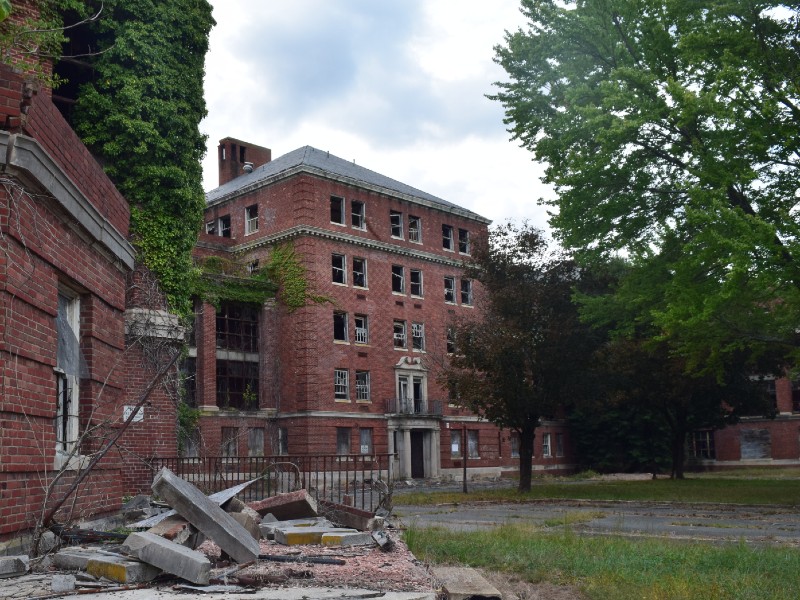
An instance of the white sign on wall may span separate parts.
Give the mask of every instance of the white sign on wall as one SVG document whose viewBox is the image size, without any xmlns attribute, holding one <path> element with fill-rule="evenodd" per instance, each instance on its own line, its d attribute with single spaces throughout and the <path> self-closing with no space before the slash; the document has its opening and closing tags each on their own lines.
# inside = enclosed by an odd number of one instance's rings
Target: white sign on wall
<svg viewBox="0 0 800 600">
<path fill-rule="evenodd" d="M 133 412 L 136 406 L 125 405 L 123 412 L 123 421 L 127 421 L 127 420 Z M 133 419 L 132 422 L 139 422 L 143 421 L 144 413 L 144 407 L 140 407 Z"/>
</svg>

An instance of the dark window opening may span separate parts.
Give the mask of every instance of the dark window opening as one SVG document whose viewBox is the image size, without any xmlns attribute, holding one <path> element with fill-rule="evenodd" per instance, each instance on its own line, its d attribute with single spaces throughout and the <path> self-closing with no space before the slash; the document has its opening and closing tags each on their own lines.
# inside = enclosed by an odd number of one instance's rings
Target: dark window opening
<svg viewBox="0 0 800 600">
<path fill-rule="evenodd" d="M 340 197 L 332 196 L 330 198 L 330 219 L 331 223 L 343 225 L 344 223 L 344 199 Z"/>
<path fill-rule="evenodd" d="M 333 314 L 334 340 L 339 341 L 348 341 L 347 326 L 347 313 L 336 311 Z"/>
<path fill-rule="evenodd" d="M 222 302 L 216 314 L 216 344 L 218 348 L 248 352 L 258 352 L 258 338 L 259 308 L 253 305 L 231 302 Z"/>
<path fill-rule="evenodd" d="M 392 292 L 403 293 L 405 292 L 404 277 L 404 269 L 402 266 L 394 265 L 392 267 Z"/>
<path fill-rule="evenodd" d="M 217 404 L 219 408 L 228 408 L 242 410 L 257 410 L 259 406 L 258 395 L 258 362 L 221 360 L 217 359 L 216 363 L 217 369 L 216 377 L 217 383 Z"/>
<path fill-rule="evenodd" d="M 365 288 L 367 287 L 367 281 L 366 260 L 361 258 L 353 258 L 353 286 Z"/>
</svg>

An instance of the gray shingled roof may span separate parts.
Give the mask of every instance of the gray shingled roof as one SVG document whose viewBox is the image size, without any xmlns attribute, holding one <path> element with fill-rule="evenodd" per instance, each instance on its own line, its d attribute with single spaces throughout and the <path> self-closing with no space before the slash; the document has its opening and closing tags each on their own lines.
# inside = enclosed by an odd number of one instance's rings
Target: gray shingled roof
<svg viewBox="0 0 800 600">
<path fill-rule="evenodd" d="M 280 177 L 281 173 L 303 167 L 332 176 L 337 179 L 344 178 L 352 180 L 356 185 L 360 183 L 369 186 L 377 186 L 385 189 L 387 193 L 395 192 L 402 196 L 409 196 L 414 199 L 440 206 L 446 210 L 455 210 L 483 221 L 484 218 L 462 207 L 366 168 L 310 146 L 304 146 L 254 169 L 251 173 L 242 175 L 205 194 L 207 203 L 213 203 L 241 189 L 256 185 L 261 181 Z"/>
</svg>

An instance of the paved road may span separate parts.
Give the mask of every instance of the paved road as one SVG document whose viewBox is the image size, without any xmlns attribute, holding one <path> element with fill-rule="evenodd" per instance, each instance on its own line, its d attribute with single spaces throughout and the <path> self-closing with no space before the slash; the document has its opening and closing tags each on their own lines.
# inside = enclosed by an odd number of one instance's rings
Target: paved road
<svg viewBox="0 0 800 600">
<path fill-rule="evenodd" d="M 432 506 L 414 506 L 402 505 L 402 494 L 395 497 L 395 514 L 401 526 L 439 526 L 454 530 L 480 530 L 513 523 L 523 523 L 554 532 L 567 526 L 571 531 L 597 535 L 645 536 L 714 541 L 740 541 L 800 547 L 800 509 L 771 506 L 746 507 L 734 505 L 704 504 L 677 504 L 656 502 L 540 501 L 522 504 L 473 503 L 447 504 Z"/>
</svg>

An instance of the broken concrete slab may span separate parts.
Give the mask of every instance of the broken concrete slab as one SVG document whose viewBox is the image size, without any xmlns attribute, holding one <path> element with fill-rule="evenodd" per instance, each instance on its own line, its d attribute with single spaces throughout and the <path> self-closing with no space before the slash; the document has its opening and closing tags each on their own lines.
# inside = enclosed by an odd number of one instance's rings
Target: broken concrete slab
<svg viewBox="0 0 800 600">
<path fill-rule="evenodd" d="M 347 527 L 365 531 L 369 529 L 369 522 L 373 517 L 373 513 L 369 512 L 365 510 L 339 503 L 335 503 L 327 501 L 320 501 L 319 506 L 321 512 L 332 521 L 343 527 Z"/>
<path fill-rule="evenodd" d="M 74 575 L 60 574 L 53 574 L 51 584 L 51 589 L 53 593 L 66 593 L 74 591 L 76 586 L 76 578 Z"/>
<path fill-rule="evenodd" d="M 53 557 L 53 565 L 60 570 L 73 571 L 86 570 L 89 559 L 103 556 L 94 551 L 86 548 L 74 547 L 72 548 L 65 548 L 58 551 Z"/>
<path fill-rule="evenodd" d="M 259 526 L 262 537 L 270 540 L 274 539 L 274 532 L 277 527 L 287 528 L 288 527 L 334 527 L 334 523 L 323 517 L 317 517 L 306 519 L 295 519 L 283 521 L 279 521 L 265 522 L 266 518 Z"/>
<path fill-rule="evenodd" d="M 96 577 L 104 577 L 112 581 L 126 584 L 150 582 L 161 573 L 160 569 L 150 564 L 135 559 L 118 556 L 104 555 L 88 559 L 86 566 L 86 571 Z"/>
<path fill-rule="evenodd" d="M 436 578 L 440 580 L 449 600 L 467 600 L 473 598 L 479 598 L 487 600 L 502 600 L 502 594 L 474 569 L 466 567 L 432 567 L 432 571 Z"/>
<path fill-rule="evenodd" d="M 358 533 L 357 530 L 345 528 L 325 527 L 315 527 L 298 527 L 276 528 L 274 534 L 276 542 L 285 545 L 296 545 L 317 544 L 321 544 L 322 535 L 328 533 Z"/>
<path fill-rule="evenodd" d="M 27 571 L 29 567 L 29 557 L 26 555 L 18 555 L 14 556 L 10 556 L 0 557 L 0 578 L 14 577 L 24 575 Z"/>
<path fill-rule="evenodd" d="M 320 543 L 324 546 L 374 546 L 375 542 L 370 533 L 366 532 L 345 533 L 337 532 L 330 532 L 322 534 Z"/>
<path fill-rule="evenodd" d="M 200 585 L 208 585 L 210 574 L 211 564 L 207 557 L 201 553 L 173 542 L 149 532 L 135 532 L 128 536 L 122 547 L 123 551 L 164 571 Z"/>
<path fill-rule="evenodd" d="M 159 536 L 186 547 L 194 549 L 205 540 L 205 536 L 187 521 L 178 515 L 172 515 L 148 530 L 148 532 Z"/>
<path fill-rule="evenodd" d="M 380 549 L 387 552 L 392 550 L 394 546 L 394 542 L 385 531 L 380 530 L 371 532 L 371 536 Z"/>
<path fill-rule="evenodd" d="M 261 532 L 258 525 L 254 519 L 248 514 L 240 512 L 236 512 L 234 513 L 227 513 L 236 521 L 256 540 L 261 540 Z"/>
<path fill-rule="evenodd" d="M 304 489 L 293 492 L 280 494 L 247 504 L 261 515 L 272 513 L 277 519 L 282 520 L 312 517 L 318 516 L 318 508 L 316 500 Z"/>
<path fill-rule="evenodd" d="M 256 559 L 259 553 L 259 543 L 237 522 L 216 503 L 210 499 L 192 484 L 182 479 L 166 468 L 162 468 L 155 478 L 151 488 L 182 516 L 214 542 L 226 553 L 239 563 L 249 562 Z"/>
</svg>

